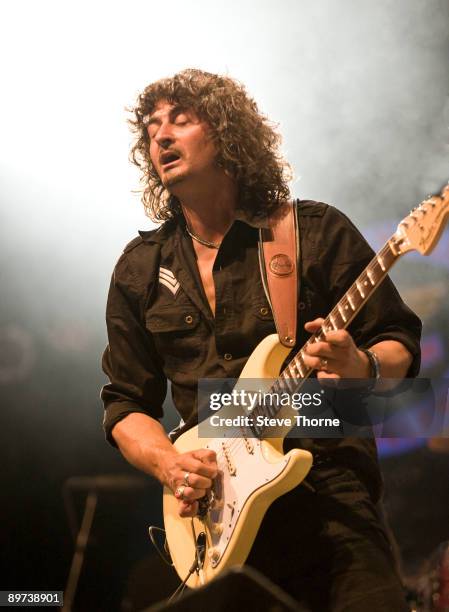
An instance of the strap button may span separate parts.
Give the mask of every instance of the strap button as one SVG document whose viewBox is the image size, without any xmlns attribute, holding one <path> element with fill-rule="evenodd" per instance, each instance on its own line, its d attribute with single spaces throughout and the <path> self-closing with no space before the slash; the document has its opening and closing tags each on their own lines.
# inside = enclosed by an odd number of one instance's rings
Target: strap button
<svg viewBox="0 0 449 612">
<path fill-rule="evenodd" d="M 260 310 L 260 314 L 264 316 L 268 314 L 268 308 L 266 307 L 261 307 Z"/>
<path fill-rule="evenodd" d="M 193 317 L 190 315 L 186 315 L 184 319 L 187 324 L 191 324 L 193 321 Z"/>
<path fill-rule="evenodd" d="M 225 353 L 224 355 L 224 359 L 228 361 L 232 360 L 232 354 L 228 353 Z"/>
</svg>

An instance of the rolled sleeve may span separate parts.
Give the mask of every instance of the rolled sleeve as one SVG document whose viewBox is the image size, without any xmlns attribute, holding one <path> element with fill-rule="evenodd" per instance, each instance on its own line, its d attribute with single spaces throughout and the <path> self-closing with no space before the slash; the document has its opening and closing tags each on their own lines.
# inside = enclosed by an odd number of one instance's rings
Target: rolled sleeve
<svg viewBox="0 0 449 612">
<path fill-rule="evenodd" d="M 420 342 L 422 324 L 420 320 L 402 300 L 391 280 L 387 278 L 383 282 L 369 302 L 364 307 L 349 329 L 352 334 L 357 345 L 368 348 L 382 341 L 393 340 L 400 342 L 410 353 L 412 357 L 412 362 L 407 373 L 406 377 L 415 377 L 419 373 L 421 357 Z"/>
<path fill-rule="evenodd" d="M 111 381 L 102 388 L 101 397 L 104 404 L 104 427 L 106 438 L 112 445 L 116 446 L 112 433 L 114 426 L 130 413 L 142 413 L 157 419 L 163 416 L 162 406 L 167 392 L 167 381 L 160 364 L 151 334 L 146 328 L 143 322 L 144 287 L 140 286 L 130 267 L 126 255 L 122 255 L 116 266 L 112 277 L 107 301 L 106 318 L 108 337 L 108 345 L 103 355 L 102 364 L 103 370 Z"/>
</svg>

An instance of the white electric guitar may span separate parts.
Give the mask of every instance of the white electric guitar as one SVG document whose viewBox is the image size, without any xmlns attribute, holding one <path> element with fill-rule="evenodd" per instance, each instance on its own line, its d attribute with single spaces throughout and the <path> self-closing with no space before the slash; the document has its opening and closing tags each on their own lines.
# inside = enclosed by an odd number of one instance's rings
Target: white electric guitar
<svg viewBox="0 0 449 612">
<path fill-rule="evenodd" d="M 206 448 L 216 451 L 219 472 L 212 491 L 201 501 L 199 514 L 194 518 L 181 518 L 178 513 L 178 502 L 170 488 L 164 487 L 164 520 L 169 550 L 175 567 L 180 577 L 189 587 L 198 587 L 229 567 L 242 565 L 248 556 L 263 518 L 270 504 L 277 498 L 300 484 L 312 467 L 312 456 L 307 450 L 295 449 L 283 454 L 283 440 L 290 428 L 280 425 L 276 437 L 264 438 L 264 427 L 258 428 L 256 437 L 200 438 L 198 427 L 190 429 L 176 440 L 175 447 L 181 453 Z M 427 256 L 437 243 L 449 215 L 449 184 L 440 195 L 428 198 L 399 224 L 397 230 L 375 256 L 327 317 L 321 331 L 310 337 L 308 344 L 321 340 L 326 331 L 346 328 L 378 287 L 399 257 L 413 249 Z M 298 379 L 307 379 L 312 372 L 303 362 L 304 346 L 281 373 L 281 367 L 291 350 L 280 344 L 276 333 L 265 338 L 252 353 L 239 378 L 236 388 L 250 391 L 255 379 L 268 379 L 269 391 L 291 393 L 299 390 Z M 286 418 L 296 413 L 289 407 L 278 408 L 258 406 L 259 413 L 265 409 L 268 417 Z"/>
</svg>

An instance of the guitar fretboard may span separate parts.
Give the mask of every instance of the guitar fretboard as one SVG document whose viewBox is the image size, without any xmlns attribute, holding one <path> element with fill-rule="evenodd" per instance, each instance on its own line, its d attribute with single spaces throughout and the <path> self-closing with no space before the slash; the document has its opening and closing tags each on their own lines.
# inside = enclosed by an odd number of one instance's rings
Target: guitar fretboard
<svg viewBox="0 0 449 612">
<path fill-rule="evenodd" d="M 396 246 L 394 236 L 389 239 L 339 301 L 323 322 L 321 330 L 312 335 L 306 343 L 291 360 L 275 381 L 269 391 L 270 394 L 296 393 L 304 382 L 311 374 L 313 369 L 307 367 L 304 361 L 307 345 L 325 340 L 325 335 L 328 331 L 346 329 L 373 293 L 377 289 L 401 254 Z M 276 417 L 282 407 L 273 402 L 266 404 L 260 404 L 254 408 L 253 413 L 256 416 Z M 263 436 L 264 427 L 255 427 L 254 431 L 258 437 Z"/>
</svg>

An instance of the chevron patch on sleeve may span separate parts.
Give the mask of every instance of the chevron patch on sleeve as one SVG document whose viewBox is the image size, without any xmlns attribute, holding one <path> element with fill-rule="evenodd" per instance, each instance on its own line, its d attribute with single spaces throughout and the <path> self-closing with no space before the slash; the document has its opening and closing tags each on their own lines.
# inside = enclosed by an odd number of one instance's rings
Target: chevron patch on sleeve
<svg viewBox="0 0 449 612">
<path fill-rule="evenodd" d="M 173 296 L 176 296 L 180 288 L 180 284 L 175 277 L 171 270 L 168 269 L 161 266 L 159 269 L 159 283 L 163 285 L 168 289 L 169 289 Z"/>
</svg>

